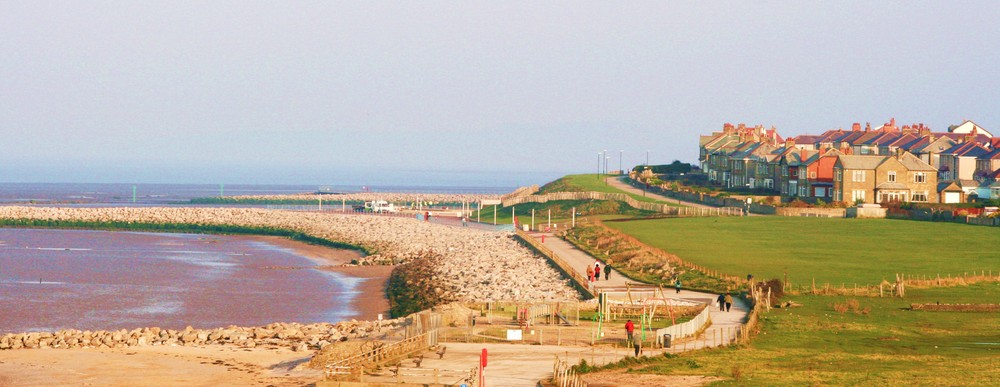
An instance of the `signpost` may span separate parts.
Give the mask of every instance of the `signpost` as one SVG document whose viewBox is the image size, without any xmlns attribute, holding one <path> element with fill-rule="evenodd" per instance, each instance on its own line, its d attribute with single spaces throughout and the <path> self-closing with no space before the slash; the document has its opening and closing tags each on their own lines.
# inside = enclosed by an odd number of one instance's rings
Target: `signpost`
<svg viewBox="0 0 1000 387">
<path fill-rule="evenodd" d="M 479 387 L 486 387 L 485 380 L 484 370 L 487 365 L 487 349 L 483 348 L 481 353 L 479 367 Z"/>
</svg>

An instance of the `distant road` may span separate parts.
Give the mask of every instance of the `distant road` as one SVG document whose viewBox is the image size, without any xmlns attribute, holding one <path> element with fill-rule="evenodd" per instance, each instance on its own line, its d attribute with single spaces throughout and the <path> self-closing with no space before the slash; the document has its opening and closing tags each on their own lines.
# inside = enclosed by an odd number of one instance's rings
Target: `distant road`
<svg viewBox="0 0 1000 387">
<path fill-rule="evenodd" d="M 658 200 L 673 203 L 677 203 L 683 206 L 698 208 L 717 208 L 715 207 L 698 203 L 690 202 L 664 196 L 647 191 L 645 191 L 645 196 Z M 644 191 L 634 187 L 622 181 L 623 177 L 618 178 L 613 178 L 608 180 L 609 185 L 626 192 L 639 195 L 643 195 Z"/>
</svg>

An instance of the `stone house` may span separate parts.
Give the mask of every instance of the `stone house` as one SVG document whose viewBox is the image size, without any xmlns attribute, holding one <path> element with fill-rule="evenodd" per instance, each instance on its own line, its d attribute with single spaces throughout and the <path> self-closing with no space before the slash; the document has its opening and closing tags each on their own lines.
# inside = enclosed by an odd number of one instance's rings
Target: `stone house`
<svg viewBox="0 0 1000 387">
<path fill-rule="evenodd" d="M 833 170 L 833 200 L 851 203 L 866 203 L 877 204 L 891 202 L 938 202 L 938 191 L 936 169 L 908 152 L 900 150 L 892 156 L 858 155 L 838 155 Z"/>
</svg>

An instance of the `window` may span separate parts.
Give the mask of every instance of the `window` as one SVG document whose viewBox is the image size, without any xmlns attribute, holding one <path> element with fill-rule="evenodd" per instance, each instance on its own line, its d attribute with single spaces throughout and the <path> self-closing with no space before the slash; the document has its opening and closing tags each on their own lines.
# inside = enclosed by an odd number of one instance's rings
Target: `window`
<svg viewBox="0 0 1000 387">
<path fill-rule="evenodd" d="M 834 181 L 842 181 L 843 171 L 843 170 L 838 168 L 834 170 Z"/>
<path fill-rule="evenodd" d="M 852 181 L 855 182 L 865 182 L 866 178 L 866 171 L 861 170 L 863 171 L 853 171 L 853 177 Z"/>
<path fill-rule="evenodd" d="M 852 193 L 852 201 L 855 202 L 861 201 L 865 201 L 865 191 L 863 190 L 853 190 Z"/>
<path fill-rule="evenodd" d="M 812 179 L 816 178 L 816 172 L 814 171 L 810 171 L 809 174 L 809 178 L 814 178 Z"/>
<path fill-rule="evenodd" d="M 764 182 L 764 186 L 768 189 L 773 189 L 774 185 L 773 184 L 773 180 L 771 179 L 765 179 Z"/>
<path fill-rule="evenodd" d="M 803 196 L 803 197 L 807 196 L 807 187 L 803 186 L 799 187 L 799 196 Z"/>
<path fill-rule="evenodd" d="M 928 192 L 925 191 L 921 192 L 916 192 L 912 193 L 911 197 L 911 201 L 916 202 L 927 202 L 927 193 Z"/>
<path fill-rule="evenodd" d="M 842 192 L 839 190 L 834 190 L 834 200 L 837 201 L 842 201 L 843 199 Z"/>
<path fill-rule="evenodd" d="M 783 177 L 787 177 L 789 173 L 789 169 L 787 168 L 782 168 L 782 175 Z"/>
<path fill-rule="evenodd" d="M 914 173 L 914 182 L 917 183 L 925 183 L 926 181 L 926 173 L 924 172 L 918 172 Z"/>
<path fill-rule="evenodd" d="M 896 172 L 894 171 L 889 171 L 888 174 L 888 182 L 896 182 Z"/>
</svg>

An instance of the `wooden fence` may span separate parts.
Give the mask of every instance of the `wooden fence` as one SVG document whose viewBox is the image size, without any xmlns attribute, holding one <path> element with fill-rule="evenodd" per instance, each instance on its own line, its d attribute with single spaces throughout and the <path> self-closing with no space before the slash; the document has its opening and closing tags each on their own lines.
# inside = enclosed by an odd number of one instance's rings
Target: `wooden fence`
<svg viewBox="0 0 1000 387">
<path fill-rule="evenodd" d="M 659 203 L 641 202 L 624 193 L 608 193 L 592 191 L 588 192 L 560 192 L 541 195 L 532 195 L 512 197 L 506 197 L 502 199 L 502 206 L 507 207 L 525 203 L 544 203 L 549 201 L 568 200 L 598 200 L 621 201 L 632 207 L 637 209 L 665 214 L 670 216 L 687 217 L 743 216 L 744 212 L 743 208 L 735 207 L 703 208 L 680 207 Z"/>
<path fill-rule="evenodd" d="M 819 295 L 837 295 L 863 297 L 904 297 L 906 288 L 911 287 L 925 288 L 963 286 L 979 282 L 1000 282 L 1000 271 L 987 270 L 983 270 L 966 272 L 955 275 L 951 274 L 919 275 L 897 273 L 892 282 L 886 280 L 876 284 L 862 284 L 842 282 L 838 284 L 824 283 L 817 284 L 814 278 L 810 283 L 803 284 L 799 283 L 792 284 L 787 278 L 783 284 L 785 292 L 789 294 L 804 293 Z"/>
<path fill-rule="evenodd" d="M 562 387 L 587 387 L 588 385 L 580 376 L 576 371 L 572 369 L 573 365 L 562 359 L 556 354 L 553 370 L 553 377 L 552 381 L 555 386 Z"/>
</svg>

